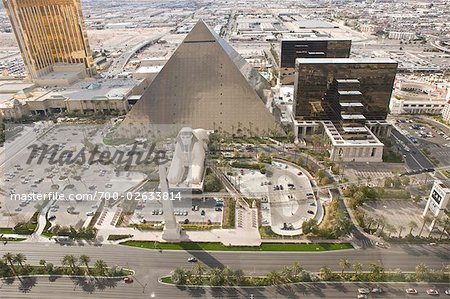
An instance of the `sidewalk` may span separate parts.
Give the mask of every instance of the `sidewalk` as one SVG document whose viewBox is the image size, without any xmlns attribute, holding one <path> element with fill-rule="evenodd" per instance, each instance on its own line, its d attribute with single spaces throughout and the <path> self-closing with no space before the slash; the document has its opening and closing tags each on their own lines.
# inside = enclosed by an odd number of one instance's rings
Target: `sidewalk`
<svg viewBox="0 0 450 299">
<path fill-rule="evenodd" d="M 235 246 L 258 246 L 262 243 L 257 229 L 253 232 L 249 232 L 248 230 L 240 229 L 214 229 L 209 231 L 182 231 L 181 238 L 181 242 L 220 242 L 228 247 L 230 245 Z M 109 243 L 116 244 L 127 240 L 150 241 L 165 242 L 162 237 L 162 231 L 144 231 L 132 228 L 116 228 L 109 230 L 103 230 L 102 236 L 106 235 L 105 242 L 108 234 L 127 235 L 132 235 L 134 237 L 118 241 L 108 241 Z"/>
</svg>

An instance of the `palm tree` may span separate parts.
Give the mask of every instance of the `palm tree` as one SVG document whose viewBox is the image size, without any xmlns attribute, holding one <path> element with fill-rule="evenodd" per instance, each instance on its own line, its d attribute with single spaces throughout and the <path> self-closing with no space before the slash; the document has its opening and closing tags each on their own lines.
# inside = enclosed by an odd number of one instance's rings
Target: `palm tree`
<svg viewBox="0 0 450 299">
<path fill-rule="evenodd" d="M 26 260 L 26 257 L 21 253 L 16 254 L 13 258 L 13 260 L 16 264 L 17 262 L 21 267 L 22 268 L 23 268 L 23 264 Z"/>
<path fill-rule="evenodd" d="M 172 274 L 171 277 L 172 282 L 176 284 L 176 285 L 180 285 L 185 283 L 186 281 L 185 270 L 181 267 L 177 267 Z"/>
<path fill-rule="evenodd" d="M 293 276 L 297 276 L 301 273 L 303 269 L 299 263 L 298 262 L 294 262 L 294 263 L 291 268 L 292 270 L 292 274 Z"/>
<path fill-rule="evenodd" d="M 351 264 L 347 258 L 342 258 L 339 263 L 340 266 L 342 270 L 341 271 L 341 276 L 343 276 L 345 270 L 350 268 L 351 266 Z"/>
<path fill-rule="evenodd" d="M 380 230 L 379 235 L 383 235 L 382 234 L 387 224 L 386 219 L 384 216 L 381 216 L 378 220 L 379 225 L 383 226 L 381 228 L 381 232 Z M 378 227 L 377 228 L 378 230 Z"/>
<path fill-rule="evenodd" d="M 272 271 L 268 273 L 267 278 L 268 282 L 272 285 L 279 285 L 281 282 L 281 278 L 280 274 L 276 271 Z"/>
<path fill-rule="evenodd" d="M 79 260 L 80 264 L 84 264 L 86 268 L 87 273 L 89 274 L 90 272 L 89 264 L 90 260 L 90 257 L 86 255 L 81 255 L 79 258 Z"/>
<path fill-rule="evenodd" d="M 3 259 L 6 260 L 4 261 L 10 264 L 11 271 L 13 272 L 14 276 L 17 276 L 17 274 L 14 263 L 14 256 L 13 254 L 8 252 L 3 255 Z"/>
<path fill-rule="evenodd" d="M 398 229 L 399 231 L 398 238 L 402 237 L 401 236 L 401 234 L 405 227 L 400 225 Z"/>
<path fill-rule="evenodd" d="M 293 278 L 293 274 L 292 269 L 291 267 L 286 266 L 282 269 L 281 276 L 282 280 L 286 282 L 292 282 Z"/>
<path fill-rule="evenodd" d="M 397 231 L 395 227 L 395 226 L 389 224 L 387 228 L 389 232 L 388 237 L 389 239 L 393 233 L 395 233 L 393 234 L 397 233 Z"/>
<path fill-rule="evenodd" d="M 415 269 L 416 280 L 418 281 L 422 281 L 423 280 L 427 277 L 429 273 L 429 269 L 425 264 L 421 263 L 422 264 L 417 265 Z"/>
<path fill-rule="evenodd" d="M 217 286 L 222 284 L 223 280 L 222 270 L 218 268 L 214 268 L 212 269 L 211 269 L 209 274 L 210 276 L 210 284 L 214 286 Z"/>
<path fill-rule="evenodd" d="M 418 227 L 417 223 L 414 221 L 410 221 L 408 224 L 409 229 L 410 227 L 409 235 L 412 235 L 412 231 Z"/>
<path fill-rule="evenodd" d="M 204 274 L 205 268 L 202 263 L 196 263 L 193 270 L 194 270 L 194 274 L 200 277 Z"/>
<path fill-rule="evenodd" d="M 325 266 L 321 268 L 320 269 L 320 278 L 321 276 L 322 280 L 327 281 L 333 278 L 333 273 L 331 269 L 329 267 Z"/>
<path fill-rule="evenodd" d="M 240 285 L 244 279 L 244 274 L 243 270 L 239 269 L 238 269 L 234 271 L 234 277 L 236 285 Z"/>
<path fill-rule="evenodd" d="M 423 218 L 423 222 L 419 233 L 418 236 L 420 237 L 427 222 L 430 222 L 432 219 L 432 217 L 428 215 L 425 215 Z"/>
<path fill-rule="evenodd" d="M 383 279 L 384 275 L 384 268 L 381 264 L 375 263 L 373 263 L 369 265 L 369 269 L 371 272 L 370 276 L 373 281 L 380 281 Z"/>
<path fill-rule="evenodd" d="M 374 219 L 372 217 L 368 216 L 365 217 L 365 221 L 367 224 L 367 229 L 369 229 L 370 231 L 371 227 L 371 226 L 374 221 Z"/>
<path fill-rule="evenodd" d="M 222 269 L 222 275 L 224 283 L 225 284 L 230 285 L 233 279 L 234 271 L 228 266 L 226 266 L 226 267 Z"/>
<path fill-rule="evenodd" d="M 69 266 L 71 270 L 72 273 L 74 273 L 76 265 L 77 259 L 72 255 L 65 255 L 62 260 L 62 264 L 65 266 Z"/>
<path fill-rule="evenodd" d="M 355 273 L 355 276 L 358 277 L 361 273 L 363 269 L 363 268 L 362 264 L 360 262 L 356 262 L 353 266 L 353 269 Z"/>
<path fill-rule="evenodd" d="M 101 276 L 104 276 L 106 272 L 107 266 L 107 264 L 102 260 L 97 260 L 94 265 L 94 268 L 97 273 Z M 81 260 L 81 257 L 80 258 Z M 87 267 L 87 264 L 86 265 Z"/>
<path fill-rule="evenodd" d="M 447 217 L 445 217 L 445 220 L 440 219 L 442 220 L 440 221 L 442 226 L 443 226 L 440 234 L 439 240 L 441 240 L 444 234 L 447 230 L 447 227 L 449 223 L 449 218 Z"/>
</svg>

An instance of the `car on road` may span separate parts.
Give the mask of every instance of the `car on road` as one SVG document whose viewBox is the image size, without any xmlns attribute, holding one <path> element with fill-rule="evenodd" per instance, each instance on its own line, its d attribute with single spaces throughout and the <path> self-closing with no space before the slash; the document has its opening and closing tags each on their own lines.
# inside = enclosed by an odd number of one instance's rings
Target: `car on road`
<svg viewBox="0 0 450 299">
<path fill-rule="evenodd" d="M 358 293 L 361 294 L 369 294 L 370 292 L 371 291 L 367 288 L 358 288 Z"/>
<path fill-rule="evenodd" d="M 405 290 L 407 294 L 417 294 L 418 293 L 416 289 L 412 288 L 408 288 Z"/>
<path fill-rule="evenodd" d="M 429 289 L 425 292 L 429 295 L 439 295 L 439 293 L 437 289 L 431 288 Z"/>
<path fill-rule="evenodd" d="M 378 294 L 379 294 L 383 293 L 383 289 L 380 287 L 374 287 L 376 288 L 372 288 L 371 293 Z"/>
<path fill-rule="evenodd" d="M 374 244 L 378 247 L 382 248 L 386 248 L 386 244 L 382 242 L 377 242 Z"/>
<path fill-rule="evenodd" d="M 363 294 L 358 294 L 357 298 L 360 299 L 367 299 L 368 298 L 367 295 Z"/>
<path fill-rule="evenodd" d="M 447 295 L 450 295 L 450 287 L 449 289 L 447 289 L 443 292 Z"/>
<path fill-rule="evenodd" d="M 94 212 L 90 211 L 86 213 L 86 216 L 93 216 L 94 214 Z"/>
<path fill-rule="evenodd" d="M 307 213 L 313 215 L 314 215 L 314 212 L 312 210 L 308 210 Z"/>
<path fill-rule="evenodd" d="M 195 257 L 189 257 L 188 260 L 188 262 L 195 263 L 198 261 Z"/>
<path fill-rule="evenodd" d="M 126 277 L 123 279 L 124 283 L 130 284 L 133 283 L 133 278 L 130 277 Z"/>
</svg>

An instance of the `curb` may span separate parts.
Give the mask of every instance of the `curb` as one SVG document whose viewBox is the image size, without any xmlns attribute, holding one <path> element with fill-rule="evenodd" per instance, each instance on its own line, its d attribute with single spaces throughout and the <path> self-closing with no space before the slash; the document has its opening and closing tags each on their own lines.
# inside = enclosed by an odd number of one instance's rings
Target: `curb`
<svg viewBox="0 0 450 299">
<path fill-rule="evenodd" d="M 342 252 L 356 250 L 356 248 L 347 249 L 330 250 L 316 251 L 262 251 L 254 250 L 246 251 L 232 250 L 228 251 L 218 250 L 198 250 L 172 249 L 162 249 L 162 252 L 178 252 L 182 251 L 187 252 L 193 252 L 224 253 L 246 253 L 250 254 L 259 253 L 268 253 L 272 254 L 287 253 L 295 254 L 300 253 L 313 254 L 321 253 L 338 252 Z M 117 245 L 135 248 L 143 250 L 146 250 L 159 251 L 159 249 L 147 248 L 135 246 L 125 245 L 119 244 Z M 280 243 L 280 245 L 284 244 L 285 243 Z"/>
</svg>

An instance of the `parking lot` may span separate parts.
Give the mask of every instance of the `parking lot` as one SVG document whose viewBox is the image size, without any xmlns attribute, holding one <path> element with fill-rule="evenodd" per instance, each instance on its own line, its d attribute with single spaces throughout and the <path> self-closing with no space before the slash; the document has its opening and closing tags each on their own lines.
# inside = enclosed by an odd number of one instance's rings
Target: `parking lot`
<svg viewBox="0 0 450 299">
<path fill-rule="evenodd" d="M 396 229 L 398 233 L 392 233 L 393 236 L 398 236 L 401 227 L 403 227 L 401 234 L 402 237 L 406 236 L 410 231 L 409 224 L 414 221 L 418 227 L 413 229 L 412 234 L 417 235 L 422 227 L 423 219 L 421 215 L 425 206 L 425 202 L 416 203 L 409 201 L 394 200 L 392 201 L 385 201 L 367 202 L 360 208 L 369 216 L 374 219 L 379 219 L 380 217 L 384 217 L 387 224 L 393 225 Z M 427 236 L 429 231 L 425 228 L 422 235 Z M 371 226 L 374 227 L 375 223 Z M 388 233 L 387 229 L 385 232 Z"/>
<path fill-rule="evenodd" d="M 303 222 L 315 217 L 317 210 L 317 202 L 314 195 L 311 184 L 307 176 L 297 168 L 278 162 L 273 162 L 271 167 L 269 168 L 272 173 L 271 180 L 273 185 L 268 187 L 268 197 L 270 204 L 271 217 L 270 224 L 273 231 L 281 235 L 296 235 L 301 233 L 301 227 Z"/>
<path fill-rule="evenodd" d="M 28 221 L 37 209 L 48 203 L 48 201 L 38 200 L 39 196 L 58 201 L 49 205 L 50 211 L 48 216 L 55 216 L 55 223 L 65 226 L 72 225 L 78 227 L 85 225 L 90 219 L 100 205 L 101 196 L 105 193 L 98 193 L 108 191 L 110 195 L 120 194 L 143 180 L 145 176 L 139 173 L 133 173 L 119 174 L 114 171 L 115 165 L 96 162 L 89 164 L 89 151 L 85 151 L 84 163 L 74 163 L 74 158 L 88 145 L 85 138 L 95 136 L 99 126 L 87 125 L 63 125 L 56 126 L 29 146 L 12 142 L 7 144 L 7 154 L 1 168 L 2 178 L 1 186 L 7 193 L 1 197 L 2 205 L 0 211 L 4 217 L 0 218 L 0 227 L 14 227 L 17 223 Z M 53 151 L 43 149 L 43 145 L 56 148 L 56 153 L 53 157 Z M 22 199 L 28 196 L 27 205 Z M 33 146 L 40 149 L 33 151 Z"/>
<path fill-rule="evenodd" d="M 236 176 L 230 175 L 229 180 L 237 185 L 245 196 L 262 198 L 261 207 L 261 224 L 264 226 L 271 226 L 272 230 L 277 233 L 283 235 L 296 235 L 301 233 L 301 226 L 303 222 L 311 218 L 314 218 L 317 211 L 317 203 L 313 193 L 311 184 L 307 176 L 299 169 L 280 162 L 272 162 L 272 165 L 267 167 L 267 174 L 261 174 L 258 170 L 240 169 L 233 169 Z"/>
<path fill-rule="evenodd" d="M 439 166 L 450 165 L 450 136 L 449 136 L 438 128 L 424 123 L 418 122 L 412 119 L 402 119 L 397 120 L 397 126 L 401 128 L 403 135 L 407 136 L 412 143 L 421 151 L 428 150 L 431 156 L 435 158 L 439 161 Z"/>
<path fill-rule="evenodd" d="M 181 200 L 174 200 L 173 203 L 176 221 L 194 224 L 220 224 L 222 221 L 223 208 L 220 199 L 209 198 L 203 199 L 182 198 Z M 164 219 L 164 213 L 161 201 L 140 201 L 137 206 L 134 214 L 131 219 L 130 224 L 134 224 L 150 222 L 162 223 Z"/>
</svg>

